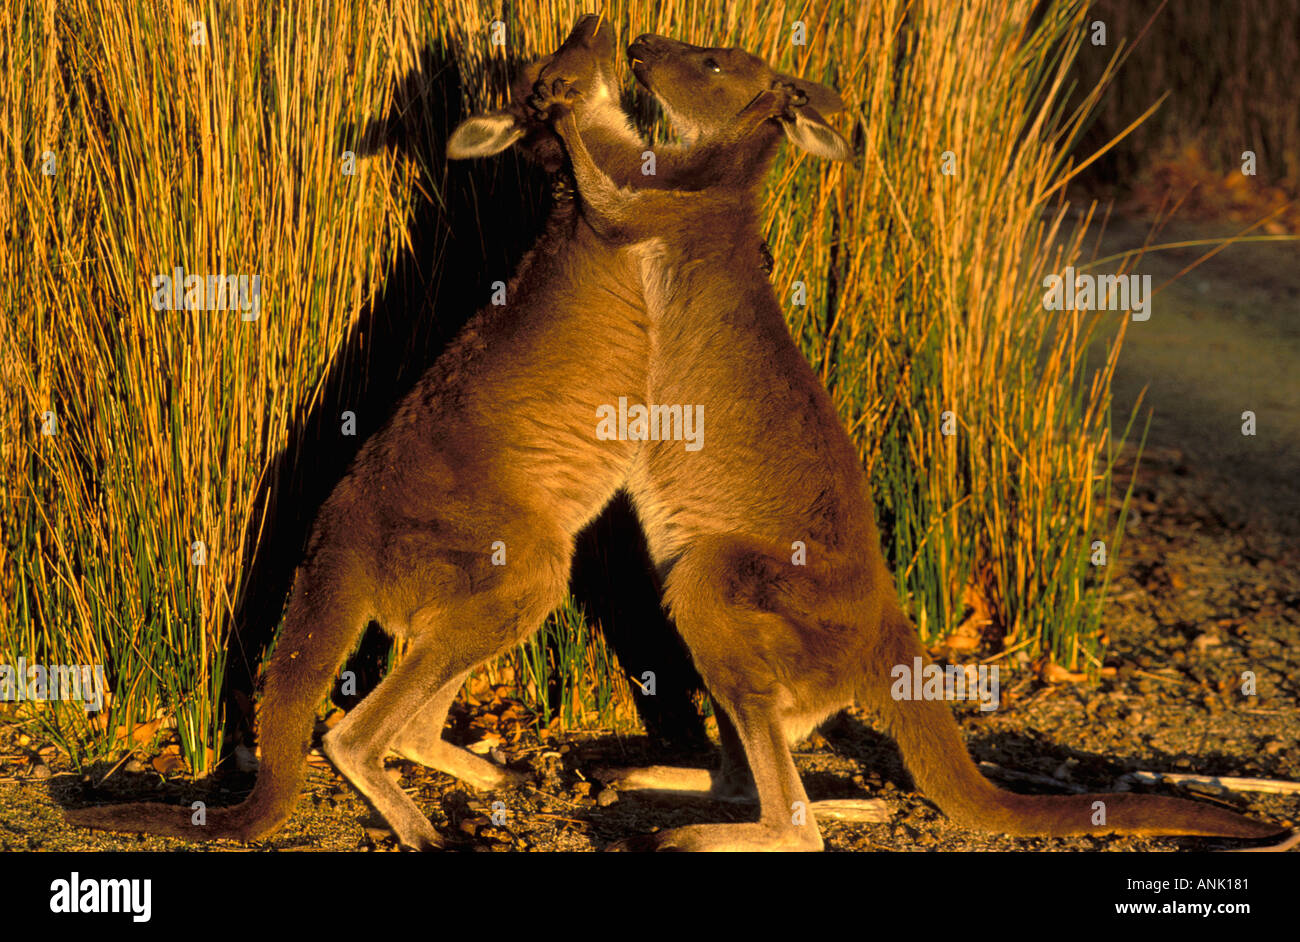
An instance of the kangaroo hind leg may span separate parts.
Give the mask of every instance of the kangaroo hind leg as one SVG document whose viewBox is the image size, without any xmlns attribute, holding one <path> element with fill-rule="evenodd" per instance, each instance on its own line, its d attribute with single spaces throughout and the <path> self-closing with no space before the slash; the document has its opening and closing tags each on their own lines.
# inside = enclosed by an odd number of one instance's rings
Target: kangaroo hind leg
<svg viewBox="0 0 1300 942">
<path fill-rule="evenodd" d="M 749 850 L 820 850 L 823 842 L 788 747 L 783 716 L 791 696 L 770 666 L 772 656 L 786 655 L 797 629 L 783 614 L 755 609 L 736 588 L 747 579 L 745 568 L 738 568 L 736 547 L 730 539 L 702 540 L 681 556 L 665 580 L 665 600 L 711 695 L 731 720 L 757 789 L 760 807 L 758 822 L 694 825 L 658 832 L 646 840 L 630 842 L 629 847 L 647 843 L 655 849 L 728 851 Z"/>
<path fill-rule="evenodd" d="M 445 740 L 442 733 L 452 702 L 468 676 L 468 671 L 455 678 L 440 690 L 401 730 L 392 750 L 402 757 L 450 775 L 477 789 L 485 791 L 522 784 L 526 777 L 521 774 L 501 767 Z"/>
<path fill-rule="evenodd" d="M 515 563 L 483 577 L 471 593 L 458 598 L 433 600 L 412 614 L 406 635 L 412 639 L 411 649 L 377 687 L 325 736 L 323 745 L 330 760 L 386 821 L 404 847 L 422 850 L 443 847 L 441 837 L 418 807 L 385 773 L 381 761 L 390 750 L 415 750 L 436 767 L 495 787 L 498 777 L 494 766 L 467 762 L 453 746 L 439 746 L 442 722 L 461 679 L 476 665 L 504 651 L 537 629 L 546 615 L 562 601 L 567 582 L 568 552 L 557 545 L 520 540 Z M 420 727 L 407 734 L 406 729 L 418 720 Z M 436 742 L 424 731 L 431 725 Z M 394 587 L 394 596 L 401 596 L 401 587 Z"/>
</svg>

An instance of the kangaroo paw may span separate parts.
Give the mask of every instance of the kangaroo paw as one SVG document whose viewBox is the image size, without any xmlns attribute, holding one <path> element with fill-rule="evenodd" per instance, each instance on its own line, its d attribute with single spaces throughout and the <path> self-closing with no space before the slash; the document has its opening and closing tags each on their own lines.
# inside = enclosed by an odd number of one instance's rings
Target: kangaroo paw
<svg viewBox="0 0 1300 942">
<path fill-rule="evenodd" d="M 583 97 L 578 88 L 565 78 L 556 78 L 550 81 L 538 81 L 534 87 L 534 93 L 528 100 L 528 104 L 541 119 L 557 120 L 572 109 Z"/>
<path fill-rule="evenodd" d="M 777 81 L 772 84 L 771 88 L 775 96 L 774 102 L 775 114 L 792 118 L 791 109 L 802 107 L 808 104 L 809 99 L 805 92 L 791 82 Z"/>
<path fill-rule="evenodd" d="M 426 740 L 402 741 L 395 746 L 394 752 L 401 757 L 452 776 L 477 789 L 485 791 L 522 785 L 527 781 L 527 777 L 521 773 L 499 766 L 468 751 L 439 739 L 433 743 Z"/>
<path fill-rule="evenodd" d="M 855 823 L 877 823 L 890 821 L 891 814 L 886 803 L 882 800 L 874 799 L 849 799 L 847 800 L 822 800 L 809 802 L 809 807 L 818 821 L 827 820 Z"/>
<path fill-rule="evenodd" d="M 597 768 L 593 774 L 600 781 L 621 791 L 641 791 L 679 794 L 692 797 L 708 798 L 719 801 L 750 802 L 756 800 L 756 793 L 749 782 L 727 780 L 717 770 L 660 766 L 636 768 Z"/>
</svg>

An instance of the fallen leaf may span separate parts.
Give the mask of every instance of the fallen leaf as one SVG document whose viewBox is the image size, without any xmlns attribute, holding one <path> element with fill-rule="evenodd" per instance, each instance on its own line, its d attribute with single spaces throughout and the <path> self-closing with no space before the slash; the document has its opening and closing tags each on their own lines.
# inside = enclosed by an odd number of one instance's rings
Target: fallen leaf
<svg viewBox="0 0 1300 942">
<path fill-rule="evenodd" d="M 185 761 L 181 754 L 179 745 L 172 744 L 165 747 L 160 755 L 156 756 L 151 763 L 154 769 L 161 774 L 167 774 L 185 770 Z"/>
<path fill-rule="evenodd" d="M 118 725 L 114 731 L 114 743 L 126 741 L 138 745 L 147 745 L 151 743 L 164 724 L 166 718 L 161 716 L 147 722 L 137 723 L 130 727 L 123 725 Z M 106 713 L 102 713 L 95 718 L 100 724 L 98 728 L 106 730 L 108 719 Z"/>
</svg>

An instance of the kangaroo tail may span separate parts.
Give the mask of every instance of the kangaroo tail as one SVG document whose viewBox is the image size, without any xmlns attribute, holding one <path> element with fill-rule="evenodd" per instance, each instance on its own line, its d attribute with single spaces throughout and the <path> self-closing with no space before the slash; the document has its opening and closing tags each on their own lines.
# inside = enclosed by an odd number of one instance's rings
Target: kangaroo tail
<svg viewBox="0 0 1300 942">
<path fill-rule="evenodd" d="M 207 810 L 196 824 L 190 807 L 148 803 L 95 807 L 65 811 L 65 820 L 74 825 L 105 830 L 143 832 L 194 840 L 232 839 L 253 841 L 279 828 L 291 815 L 306 776 L 306 764 L 316 706 L 329 690 L 337 670 L 366 625 L 371 614 L 363 599 L 347 596 L 333 587 L 349 584 L 317 560 L 300 572 L 268 673 L 261 709 L 261 760 L 254 789 L 242 803 L 231 807 Z"/>
<path fill-rule="evenodd" d="M 891 605 L 882 621 L 878 645 L 868 659 L 871 673 L 858 689 L 859 699 L 883 717 L 887 733 L 898 743 L 906 765 L 920 790 L 938 805 L 948 817 L 961 825 L 1016 835 L 1058 836 L 1080 834 L 1118 833 L 1141 835 L 1198 835 L 1249 838 L 1278 837 L 1286 830 L 1206 803 L 1166 797 L 1118 793 L 1048 796 L 1023 795 L 1000 790 L 982 775 L 970 757 L 948 704 L 933 700 L 896 700 L 891 694 L 891 666 L 899 664 L 913 665 L 915 657 L 929 663 L 907 617 Z"/>
</svg>

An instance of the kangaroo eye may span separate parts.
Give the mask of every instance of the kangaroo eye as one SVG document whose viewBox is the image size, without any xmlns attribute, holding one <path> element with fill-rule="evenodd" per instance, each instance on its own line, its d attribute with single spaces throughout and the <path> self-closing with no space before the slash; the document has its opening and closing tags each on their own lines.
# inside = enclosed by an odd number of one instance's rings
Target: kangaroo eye
<svg viewBox="0 0 1300 942">
<path fill-rule="evenodd" d="M 711 57 L 703 59 L 703 65 L 706 69 L 719 74 L 722 70 L 716 60 Z"/>
</svg>

